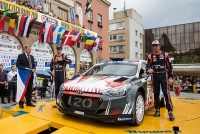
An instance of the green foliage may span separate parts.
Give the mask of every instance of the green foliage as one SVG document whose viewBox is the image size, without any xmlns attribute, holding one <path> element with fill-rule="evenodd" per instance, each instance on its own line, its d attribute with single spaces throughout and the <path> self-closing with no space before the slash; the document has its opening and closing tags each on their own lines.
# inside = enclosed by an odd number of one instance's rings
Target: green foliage
<svg viewBox="0 0 200 134">
<path fill-rule="evenodd" d="M 190 55 L 188 56 L 187 54 L 186 56 L 182 56 L 181 60 L 180 60 L 179 64 L 183 64 L 196 63 L 200 63 L 200 56 L 198 55 Z"/>
</svg>

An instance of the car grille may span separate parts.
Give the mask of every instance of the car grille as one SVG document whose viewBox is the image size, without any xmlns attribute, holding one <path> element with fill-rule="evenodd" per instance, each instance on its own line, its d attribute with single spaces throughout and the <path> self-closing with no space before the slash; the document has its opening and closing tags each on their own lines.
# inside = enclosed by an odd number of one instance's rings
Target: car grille
<svg viewBox="0 0 200 134">
<path fill-rule="evenodd" d="M 64 106 L 71 109 L 85 111 L 92 113 L 95 113 L 98 109 L 101 103 L 101 102 L 100 98 L 96 98 L 88 97 L 78 96 L 63 94 L 62 98 Z"/>
</svg>

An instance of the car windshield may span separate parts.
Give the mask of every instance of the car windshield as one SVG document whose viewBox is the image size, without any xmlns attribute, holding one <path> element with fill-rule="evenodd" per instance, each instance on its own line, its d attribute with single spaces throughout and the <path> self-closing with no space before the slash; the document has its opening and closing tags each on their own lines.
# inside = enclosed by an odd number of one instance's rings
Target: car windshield
<svg viewBox="0 0 200 134">
<path fill-rule="evenodd" d="M 106 75 L 113 76 L 111 75 L 116 76 L 134 76 L 136 73 L 137 67 L 136 65 L 126 64 L 106 64 L 108 65 L 103 65 L 95 66 L 89 70 L 88 71 L 88 72 L 84 74 L 85 76 L 88 75 Z"/>
</svg>

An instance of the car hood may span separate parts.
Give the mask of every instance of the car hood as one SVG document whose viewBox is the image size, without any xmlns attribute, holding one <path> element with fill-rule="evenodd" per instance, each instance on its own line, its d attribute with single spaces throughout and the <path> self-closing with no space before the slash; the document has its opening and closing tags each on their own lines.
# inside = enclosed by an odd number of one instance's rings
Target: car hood
<svg viewBox="0 0 200 134">
<path fill-rule="evenodd" d="M 87 92 L 98 93 L 103 90 L 111 88 L 113 88 L 125 85 L 125 80 L 129 79 L 127 77 L 115 76 L 82 76 L 73 80 L 69 80 L 64 83 L 65 89 L 66 90 L 74 91 L 81 90 L 83 92 Z"/>
</svg>

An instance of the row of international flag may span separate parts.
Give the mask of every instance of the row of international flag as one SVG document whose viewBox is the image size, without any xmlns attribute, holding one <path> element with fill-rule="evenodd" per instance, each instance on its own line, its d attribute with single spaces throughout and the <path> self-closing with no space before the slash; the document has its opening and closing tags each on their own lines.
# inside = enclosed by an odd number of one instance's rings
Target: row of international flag
<svg viewBox="0 0 200 134">
<path fill-rule="evenodd" d="M 65 27 L 56 25 L 55 24 L 51 24 L 46 22 L 40 24 L 40 29 L 39 42 L 42 43 L 59 44 L 66 45 L 71 47 L 76 45 L 78 41 L 79 42 L 85 42 L 85 44 L 84 48 L 90 51 L 97 51 L 101 49 L 102 49 L 102 45 L 104 41 L 100 38 L 92 36 L 89 36 L 89 37 L 85 34 L 84 34 L 79 31 L 71 30 L 67 30 Z"/>
<path fill-rule="evenodd" d="M 27 36 L 26 37 L 28 38 L 34 23 L 35 23 L 36 19 L 37 18 L 32 18 L 29 16 L 25 16 L 25 14 L 22 15 L 18 17 L 17 14 L 17 12 L 13 13 L 10 13 L 10 18 L 8 30 L 8 34 L 12 36 L 14 35 L 15 28 L 16 30 L 15 35 L 19 37 Z M 6 17 L 9 13 L 9 9 L 8 9 L 4 11 L 2 17 L 0 21 L 0 30 L 5 30 L 5 15 Z"/>
</svg>

